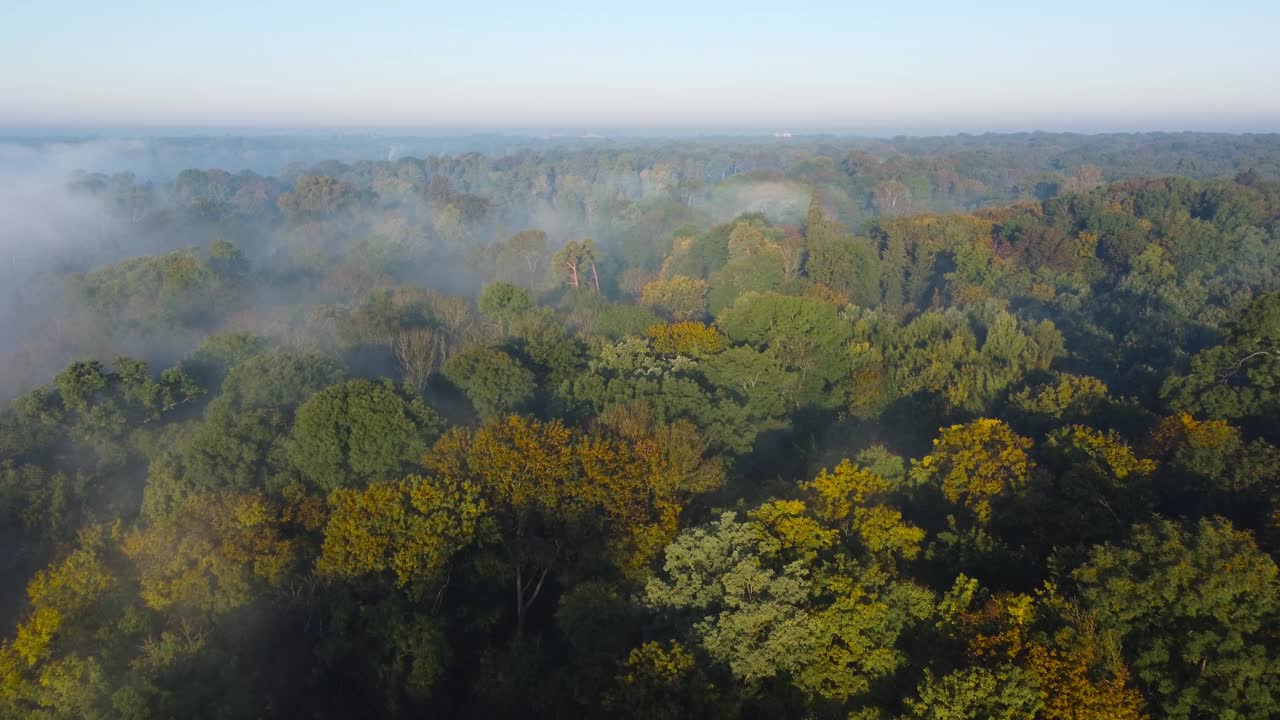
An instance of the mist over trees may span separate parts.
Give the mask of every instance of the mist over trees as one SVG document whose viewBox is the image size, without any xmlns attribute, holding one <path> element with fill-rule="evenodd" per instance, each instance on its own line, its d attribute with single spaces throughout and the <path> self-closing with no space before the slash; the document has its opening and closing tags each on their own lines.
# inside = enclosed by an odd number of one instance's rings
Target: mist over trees
<svg viewBox="0 0 1280 720">
<path fill-rule="evenodd" d="M 0 588 L 0 718 L 690 717 L 1117 719 L 1266 718 L 1280 712 L 1280 137 L 1176 134 L 1078 136 L 1037 134 L 940 138 L 476 139 L 164 139 L 128 145 L 124 158 L 74 142 L 3 145 L 0 328 Z M 175 148 L 215 161 L 170 169 Z"/>
</svg>

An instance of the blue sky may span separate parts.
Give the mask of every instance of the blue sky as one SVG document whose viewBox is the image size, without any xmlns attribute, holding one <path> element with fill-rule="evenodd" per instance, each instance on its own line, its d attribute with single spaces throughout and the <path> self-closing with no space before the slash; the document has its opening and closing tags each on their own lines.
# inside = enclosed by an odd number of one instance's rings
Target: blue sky
<svg viewBox="0 0 1280 720">
<path fill-rule="evenodd" d="M 7 0 L 0 4 L 0 125 L 125 126 L 727 128 L 863 130 L 1164 129 L 1280 130 L 1280 2 L 987 2 L 723 2 L 573 3 L 276 1 L 90 2 Z"/>
</svg>

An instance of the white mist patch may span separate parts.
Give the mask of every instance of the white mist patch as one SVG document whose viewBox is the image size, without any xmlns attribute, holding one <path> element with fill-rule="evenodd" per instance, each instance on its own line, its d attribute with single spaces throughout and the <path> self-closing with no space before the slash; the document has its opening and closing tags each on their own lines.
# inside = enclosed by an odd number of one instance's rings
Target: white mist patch
<svg viewBox="0 0 1280 720">
<path fill-rule="evenodd" d="M 122 168 L 147 156 L 146 142 L 132 140 L 95 140 L 80 142 L 0 142 L 0 289 L 0 386 L 0 400 L 19 387 L 29 386 L 46 379 L 48 362 L 67 359 L 60 351 L 66 331 L 59 319 L 64 282 L 67 272 L 88 269 L 104 256 L 128 251 L 112 231 L 110 215 L 102 197 L 72 188 L 77 175 Z"/>
<path fill-rule="evenodd" d="M 714 189 L 709 198 L 710 212 L 717 222 L 724 221 L 748 212 L 760 212 L 777 223 L 797 223 L 803 221 L 812 194 L 810 188 L 801 183 L 784 180 L 762 180 L 737 179 L 721 184 Z"/>
</svg>

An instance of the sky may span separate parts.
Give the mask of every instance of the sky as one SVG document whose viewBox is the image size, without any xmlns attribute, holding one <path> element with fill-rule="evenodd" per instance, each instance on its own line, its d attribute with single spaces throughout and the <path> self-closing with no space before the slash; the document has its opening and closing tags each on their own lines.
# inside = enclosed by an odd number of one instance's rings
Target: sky
<svg viewBox="0 0 1280 720">
<path fill-rule="evenodd" d="M 1149 2 L 1142 0 L 1055 2 L 803 2 L 486 2 L 482 0 L 341 3 L 324 0 L 186 0 L 182 2 L 6 0 L 0 4 L 0 127 L 475 128 L 683 128 L 858 132 L 1197 130 L 1280 131 L 1280 2 Z"/>
</svg>

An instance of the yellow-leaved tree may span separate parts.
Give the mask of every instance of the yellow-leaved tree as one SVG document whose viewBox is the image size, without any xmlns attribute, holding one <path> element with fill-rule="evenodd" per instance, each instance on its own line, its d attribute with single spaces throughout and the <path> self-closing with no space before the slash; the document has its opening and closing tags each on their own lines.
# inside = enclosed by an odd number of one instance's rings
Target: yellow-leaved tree
<svg viewBox="0 0 1280 720">
<path fill-rule="evenodd" d="M 728 339 L 716 329 L 699 322 L 686 321 L 652 326 L 647 329 L 645 334 L 649 338 L 654 352 L 666 355 L 683 355 L 697 357 L 716 354 L 728 348 Z"/>
<path fill-rule="evenodd" d="M 323 510 L 305 504 L 291 508 L 262 494 L 196 495 L 185 501 L 181 509 L 127 534 L 122 546 L 125 553 L 138 567 L 141 599 L 152 609 L 163 611 L 173 607 L 204 612 L 222 612 L 246 605 L 266 590 L 279 588 L 306 564 L 297 531 L 319 527 Z"/>
<path fill-rule="evenodd" d="M 514 590 L 517 635 L 522 633 L 529 608 L 541 594 L 550 575 L 588 561 L 610 563 L 626 574 L 640 569 L 675 536 L 680 511 L 694 495 L 719 486 L 724 476 L 719 461 L 707 456 L 706 442 L 689 423 L 657 424 L 645 410 L 620 407 L 604 415 L 587 431 L 574 430 L 561 423 L 513 416 L 493 420 L 475 429 L 455 428 L 440 438 L 424 458 L 424 472 L 395 482 L 374 484 L 362 490 L 339 489 L 329 496 L 330 513 L 318 570 L 330 576 L 351 578 L 388 572 L 398 585 L 422 593 L 439 585 L 454 555 L 471 545 L 497 548 Z"/>
<path fill-rule="evenodd" d="M 999 594 L 975 601 L 984 592 L 974 580 L 961 576 L 942 606 L 941 629 L 966 646 L 966 659 L 978 668 L 1000 664 L 1016 667 L 1039 696 L 1037 720 L 1142 720 L 1147 717 L 1142 694 L 1132 685 L 1130 672 L 1120 657 L 1113 638 L 1099 632 L 1097 621 L 1076 603 L 1064 597 L 1050 584 L 1033 594 Z"/>
<path fill-rule="evenodd" d="M 993 500 L 1018 496 L 1026 487 L 1035 463 L 1027 452 L 1031 447 L 1031 440 L 1017 434 L 1004 422 L 986 417 L 971 422 L 943 428 L 939 437 L 933 441 L 933 451 L 918 462 L 914 472 L 917 479 L 936 483 L 948 500 L 969 510 L 980 525 L 985 525 L 991 518 Z"/>
<path fill-rule="evenodd" d="M 847 541 L 856 541 L 871 556 L 889 565 L 897 558 L 909 561 L 917 556 L 925 536 L 922 529 L 905 522 L 900 511 L 885 502 L 893 487 L 892 483 L 868 469 L 844 460 L 832 470 L 823 470 L 811 481 L 802 485 L 813 513 L 826 524 L 839 530 Z"/>
</svg>

